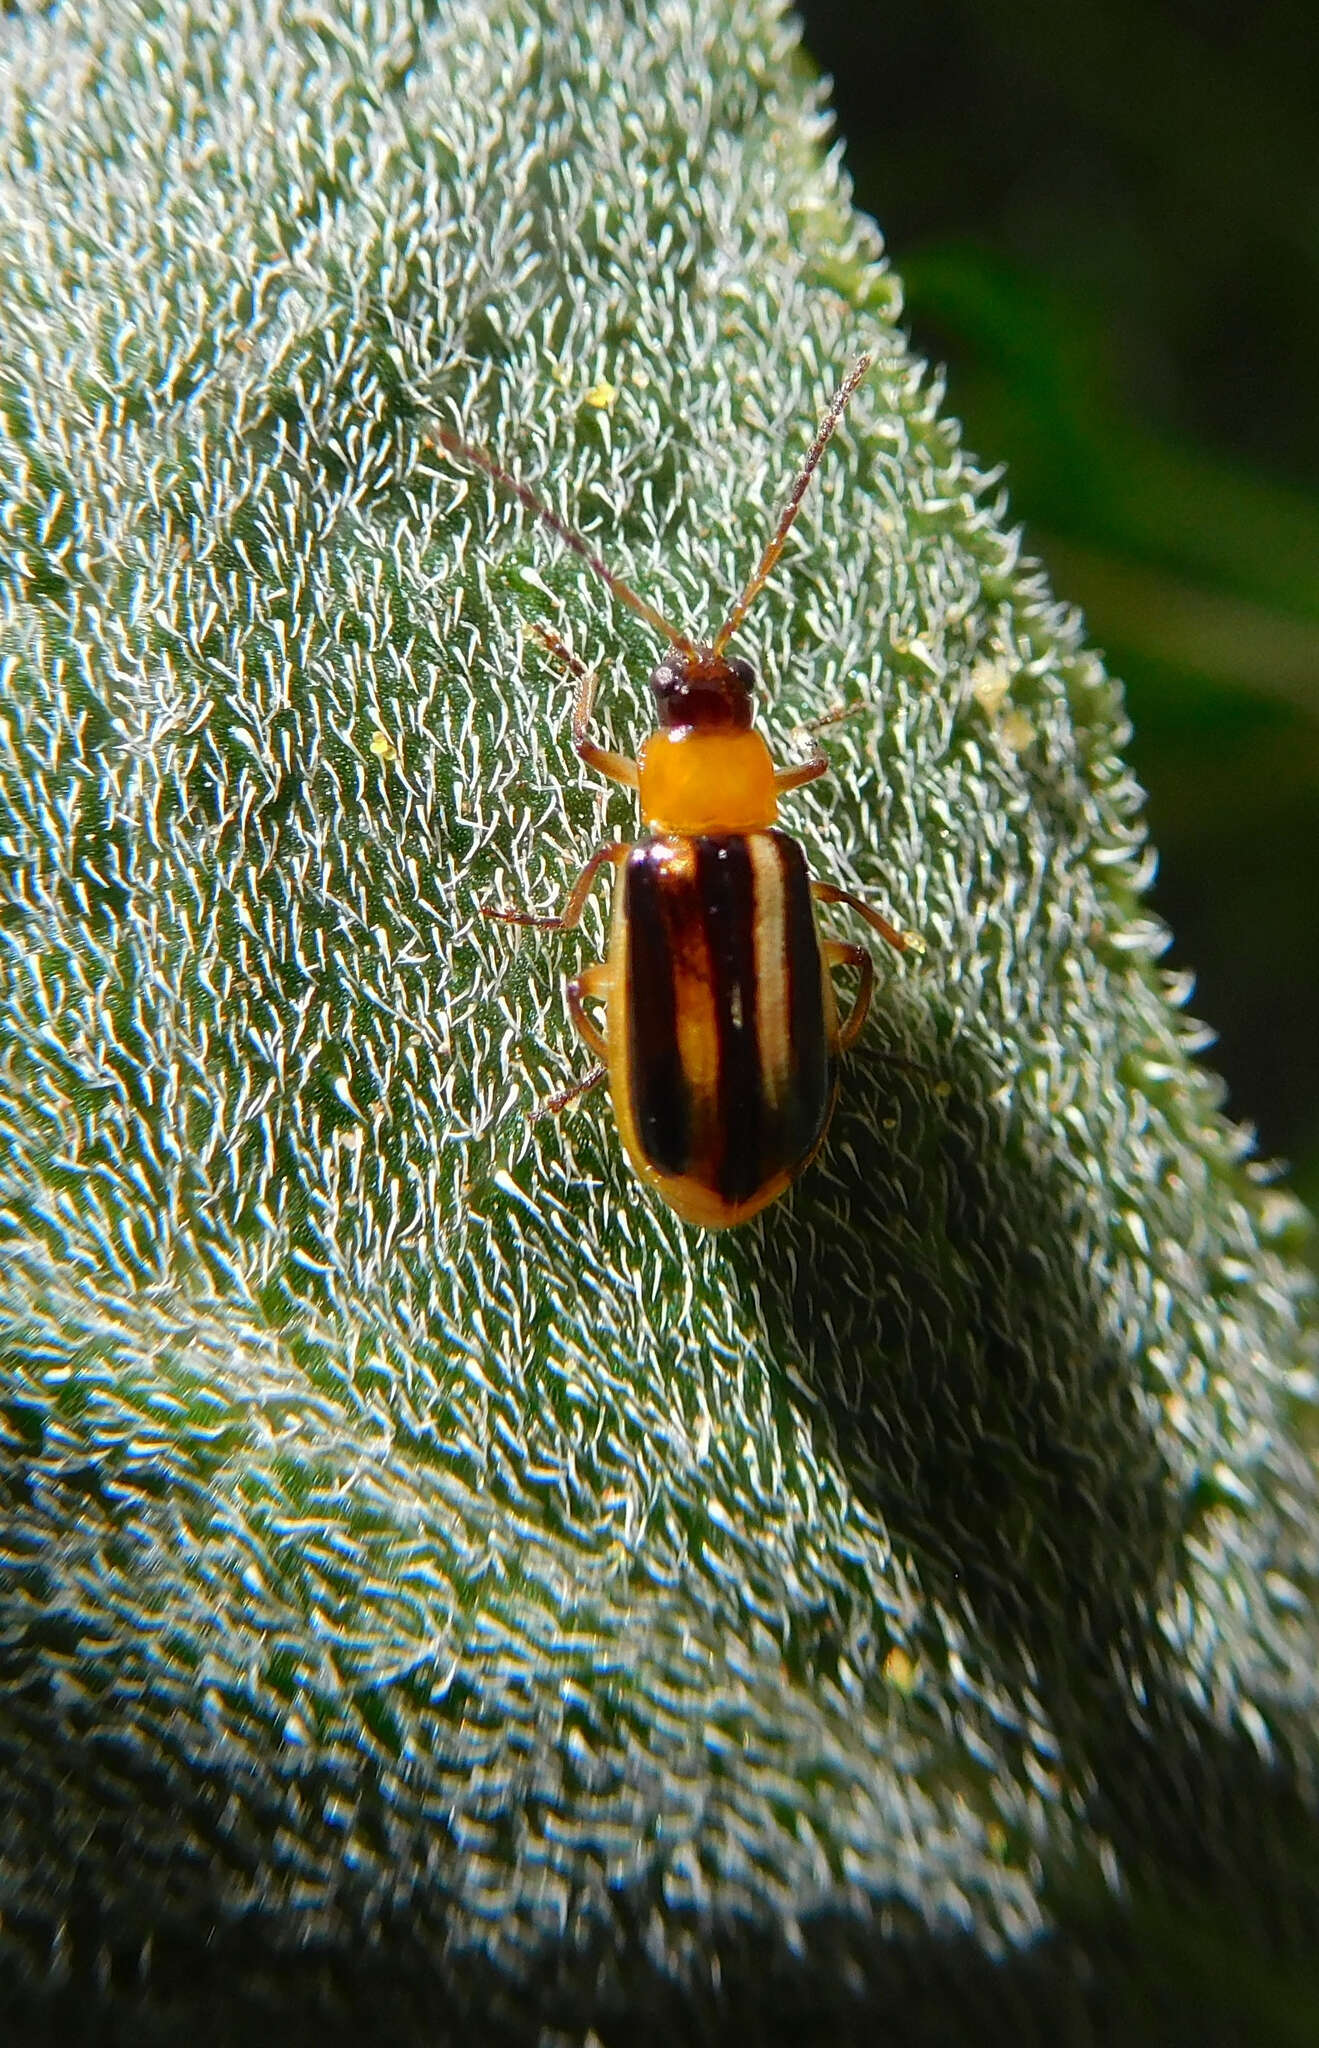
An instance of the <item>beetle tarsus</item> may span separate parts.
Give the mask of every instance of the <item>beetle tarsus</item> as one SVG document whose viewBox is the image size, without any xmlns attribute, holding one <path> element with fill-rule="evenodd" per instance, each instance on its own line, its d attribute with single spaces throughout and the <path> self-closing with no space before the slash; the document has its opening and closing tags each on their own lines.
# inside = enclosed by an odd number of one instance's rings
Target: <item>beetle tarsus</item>
<svg viewBox="0 0 1319 2048">
<path fill-rule="evenodd" d="M 483 904 L 480 909 L 482 915 L 493 920 L 519 926 L 546 929 L 562 929 L 564 922 L 562 915 L 538 915 L 511 909 Z"/>
<path fill-rule="evenodd" d="M 604 1081 L 607 1076 L 607 1067 L 601 1065 L 595 1069 L 583 1080 L 549 1098 L 533 1112 L 532 1121 L 537 1122 L 559 1114 L 567 1107 Z"/>
</svg>

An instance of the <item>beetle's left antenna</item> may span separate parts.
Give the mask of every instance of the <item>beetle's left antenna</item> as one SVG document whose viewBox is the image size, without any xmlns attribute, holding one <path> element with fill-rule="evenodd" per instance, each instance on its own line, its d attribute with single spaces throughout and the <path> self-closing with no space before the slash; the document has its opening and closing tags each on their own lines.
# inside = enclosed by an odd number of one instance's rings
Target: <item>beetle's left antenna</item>
<svg viewBox="0 0 1319 2048">
<path fill-rule="evenodd" d="M 780 556 L 812 475 L 853 394 L 871 367 L 874 358 L 872 352 L 863 352 L 856 359 L 822 419 L 813 444 L 795 481 L 775 532 L 767 546 L 758 566 L 713 642 L 711 653 L 717 658 L 741 624 L 747 612 L 767 580 Z"/>
<path fill-rule="evenodd" d="M 697 650 L 691 639 L 670 625 L 659 612 L 611 570 L 590 548 L 583 538 L 537 498 L 529 489 L 497 464 L 483 451 L 465 442 L 438 424 L 431 422 L 429 434 L 449 452 L 481 469 L 516 496 L 524 506 L 543 522 L 599 575 L 616 596 L 684 654 L 694 656 Z"/>
</svg>

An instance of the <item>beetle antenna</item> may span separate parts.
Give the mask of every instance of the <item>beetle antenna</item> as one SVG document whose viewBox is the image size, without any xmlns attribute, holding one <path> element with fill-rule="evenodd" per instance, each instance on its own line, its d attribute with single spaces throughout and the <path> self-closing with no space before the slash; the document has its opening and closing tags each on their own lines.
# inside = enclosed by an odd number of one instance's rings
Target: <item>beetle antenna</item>
<svg viewBox="0 0 1319 2048">
<path fill-rule="evenodd" d="M 483 451 L 465 442 L 433 421 L 429 430 L 432 437 L 450 453 L 481 469 L 516 496 L 524 506 L 545 524 L 599 575 L 615 595 L 679 650 L 689 656 L 694 656 L 697 650 L 691 639 L 671 626 L 659 612 L 610 569 L 590 548 L 583 538 L 537 498 L 529 489 L 496 463 Z"/>
<path fill-rule="evenodd" d="M 858 355 L 824 415 L 811 448 L 793 486 L 775 532 L 766 549 L 758 566 L 713 642 L 711 654 L 717 658 L 740 626 L 747 612 L 775 567 L 796 517 L 811 477 L 854 392 L 872 365 L 874 353 L 867 351 Z"/>
</svg>

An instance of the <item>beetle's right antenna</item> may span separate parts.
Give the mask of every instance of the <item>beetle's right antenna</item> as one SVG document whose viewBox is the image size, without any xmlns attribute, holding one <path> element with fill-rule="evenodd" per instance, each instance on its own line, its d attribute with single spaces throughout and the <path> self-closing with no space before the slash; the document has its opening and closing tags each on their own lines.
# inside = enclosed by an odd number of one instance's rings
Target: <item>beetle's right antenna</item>
<svg viewBox="0 0 1319 2048">
<path fill-rule="evenodd" d="M 695 645 L 689 637 L 671 626 L 660 613 L 611 570 L 590 548 L 580 535 L 546 506 L 524 485 L 497 464 L 483 451 L 463 441 L 433 421 L 429 429 L 431 437 L 450 453 L 481 469 L 516 496 L 524 506 L 544 523 L 600 576 L 614 594 L 687 657 L 696 655 Z"/>
<path fill-rule="evenodd" d="M 717 658 L 741 624 L 752 603 L 766 582 L 782 552 L 789 531 L 796 517 L 811 477 L 854 392 L 869 370 L 874 359 L 872 352 L 864 352 L 857 357 L 822 420 L 813 444 L 795 481 L 776 530 L 758 566 L 714 640 L 710 653 Z"/>
</svg>

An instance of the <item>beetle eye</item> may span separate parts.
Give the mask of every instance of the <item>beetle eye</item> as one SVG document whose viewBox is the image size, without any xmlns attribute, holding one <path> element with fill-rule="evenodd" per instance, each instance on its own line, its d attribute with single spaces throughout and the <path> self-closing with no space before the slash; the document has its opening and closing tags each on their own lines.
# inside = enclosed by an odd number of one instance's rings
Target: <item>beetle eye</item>
<svg viewBox="0 0 1319 2048">
<path fill-rule="evenodd" d="M 749 691 L 755 688 L 757 681 L 756 672 L 751 662 L 739 657 L 731 657 L 726 665 L 733 674 Z"/>
</svg>

